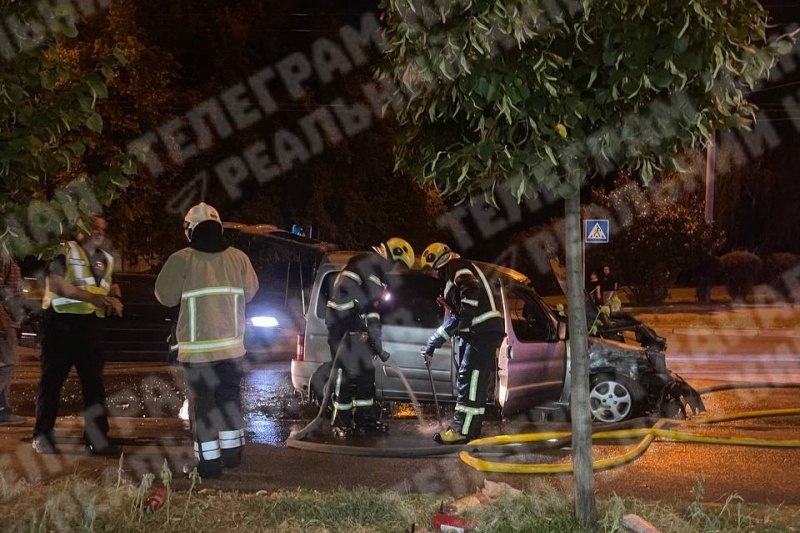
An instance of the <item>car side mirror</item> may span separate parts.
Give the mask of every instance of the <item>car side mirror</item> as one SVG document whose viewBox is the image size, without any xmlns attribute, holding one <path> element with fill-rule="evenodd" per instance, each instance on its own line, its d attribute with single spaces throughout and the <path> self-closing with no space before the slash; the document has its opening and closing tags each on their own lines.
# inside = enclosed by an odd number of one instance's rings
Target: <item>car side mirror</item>
<svg viewBox="0 0 800 533">
<path fill-rule="evenodd" d="M 564 322 L 558 322 L 557 327 L 557 333 L 559 341 L 566 341 L 568 337 L 568 333 L 567 324 Z"/>
</svg>

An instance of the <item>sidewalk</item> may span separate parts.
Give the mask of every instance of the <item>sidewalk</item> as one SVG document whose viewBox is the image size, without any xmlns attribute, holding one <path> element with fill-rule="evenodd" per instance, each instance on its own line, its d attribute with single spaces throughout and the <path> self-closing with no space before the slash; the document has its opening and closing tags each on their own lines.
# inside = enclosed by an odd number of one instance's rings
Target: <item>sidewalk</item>
<svg viewBox="0 0 800 533">
<path fill-rule="evenodd" d="M 775 302 L 770 288 L 766 286 L 758 286 L 747 303 L 731 302 L 724 287 L 719 286 L 712 289 L 712 303 L 706 304 L 696 302 L 694 288 L 674 288 L 670 290 L 670 297 L 660 306 L 631 306 L 628 291 L 623 288 L 620 295 L 623 304 L 622 311 L 631 314 L 663 335 L 694 335 L 701 336 L 724 335 L 746 337 L 800 338 L 800 298 L 790 302 Z M 544 298 L 545 302 L 552 305 L 565 302 L 564 296 L 549 296 Z"/>
</svg>

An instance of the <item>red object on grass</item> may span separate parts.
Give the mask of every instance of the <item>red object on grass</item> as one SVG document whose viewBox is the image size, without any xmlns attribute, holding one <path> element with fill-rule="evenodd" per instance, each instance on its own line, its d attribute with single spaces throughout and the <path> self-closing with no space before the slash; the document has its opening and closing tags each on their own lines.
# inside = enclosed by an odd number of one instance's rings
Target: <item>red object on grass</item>
<svg viewBox="0 0 800 533">
<path fill-rule="evenodd" d="M 144 506 L 152 511 L 156 511 L 162 507 L 166 500 L 167 496 L 167 490 L 164 486 L 160 486 L 152 489 L 148 495 L 144 502 Z"/>
<path fill-rule="evenodd" d="M 433 521 L 434 531 L 438 533 L 468 533 L 478 527 L 477 524 L 474 520 L 467 520 L 459 516 L 442 513 L 437 513 L 435 516 Z"/>
</svg>

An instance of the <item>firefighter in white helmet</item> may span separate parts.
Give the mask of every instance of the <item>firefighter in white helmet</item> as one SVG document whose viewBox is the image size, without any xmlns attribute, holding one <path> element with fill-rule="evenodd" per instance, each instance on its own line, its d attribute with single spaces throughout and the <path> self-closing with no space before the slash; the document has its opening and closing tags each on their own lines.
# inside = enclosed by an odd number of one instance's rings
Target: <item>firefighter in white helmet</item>
<svg viewBox="0 0 800 533">
<path fill-rule="evenodd" d="M 156 280 L 155 295 L 162 304 L 170 307 L 181 304 L 177 326 L 178 360 L 183 365 L 188 386 L 191 422 L 197 471 L 201 477 L 214 478 L 221 476 L 223 467 L 234 468 L 240 465 L 244 441 L 244 425 L 241 409 L 241 381 L 243 374 L 245 304 L 253 298 L 260 285 L 247 254 L 226 244 L 223 238 L 223 227 L 218 212 L 208 204 L 200 203 L 189 210 L 185 218 L 184 227 L 189 246 L 171 255 Z"/>
<path fill-rule="evenodd" d="M 414 251 L 406 240 L 394 237 L 372 248 L 375 253 L 355 254 L 336 278 L 330 298 L 327 303 L 326 324 L 328 328 L 328 340 L 332 358 L 338 356 L 333 387 L 333 407 L 332 428 L 335 436 L 342 438 L 360 434 L 372 434 L 385 432 L 388 427 L 379 421 L 378 410 L 374 403 L 375 389 L 373 356 L 379 356 L 385 360 L 388 356 L 382 347 L 379 307 L 380 301 L 388 286 L 387 276 L 396 263 L 401 263 L 410 269 L 414 262 Z"/>
</svg>

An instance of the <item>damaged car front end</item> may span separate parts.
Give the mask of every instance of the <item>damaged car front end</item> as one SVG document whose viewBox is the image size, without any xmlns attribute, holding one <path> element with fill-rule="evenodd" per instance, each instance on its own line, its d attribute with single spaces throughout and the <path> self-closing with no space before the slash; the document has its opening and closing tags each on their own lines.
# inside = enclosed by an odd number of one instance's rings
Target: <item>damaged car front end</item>
<svg viewBox="0 0 800 533">
<path fill-rule="evenodd" d="M 590 406 L 593 418 L 599 422 L 612 423 L 620 422 L 636 416 L 652 415 L 666 417 L 680 417 L 693 416 L 706 410 L 699 393 L 682 378 L 667 368 L 664 353 L 652 347 L 640 348 L 621 342 L 593 337 L 589 339 L 590 373 Z"/>
</svg>

